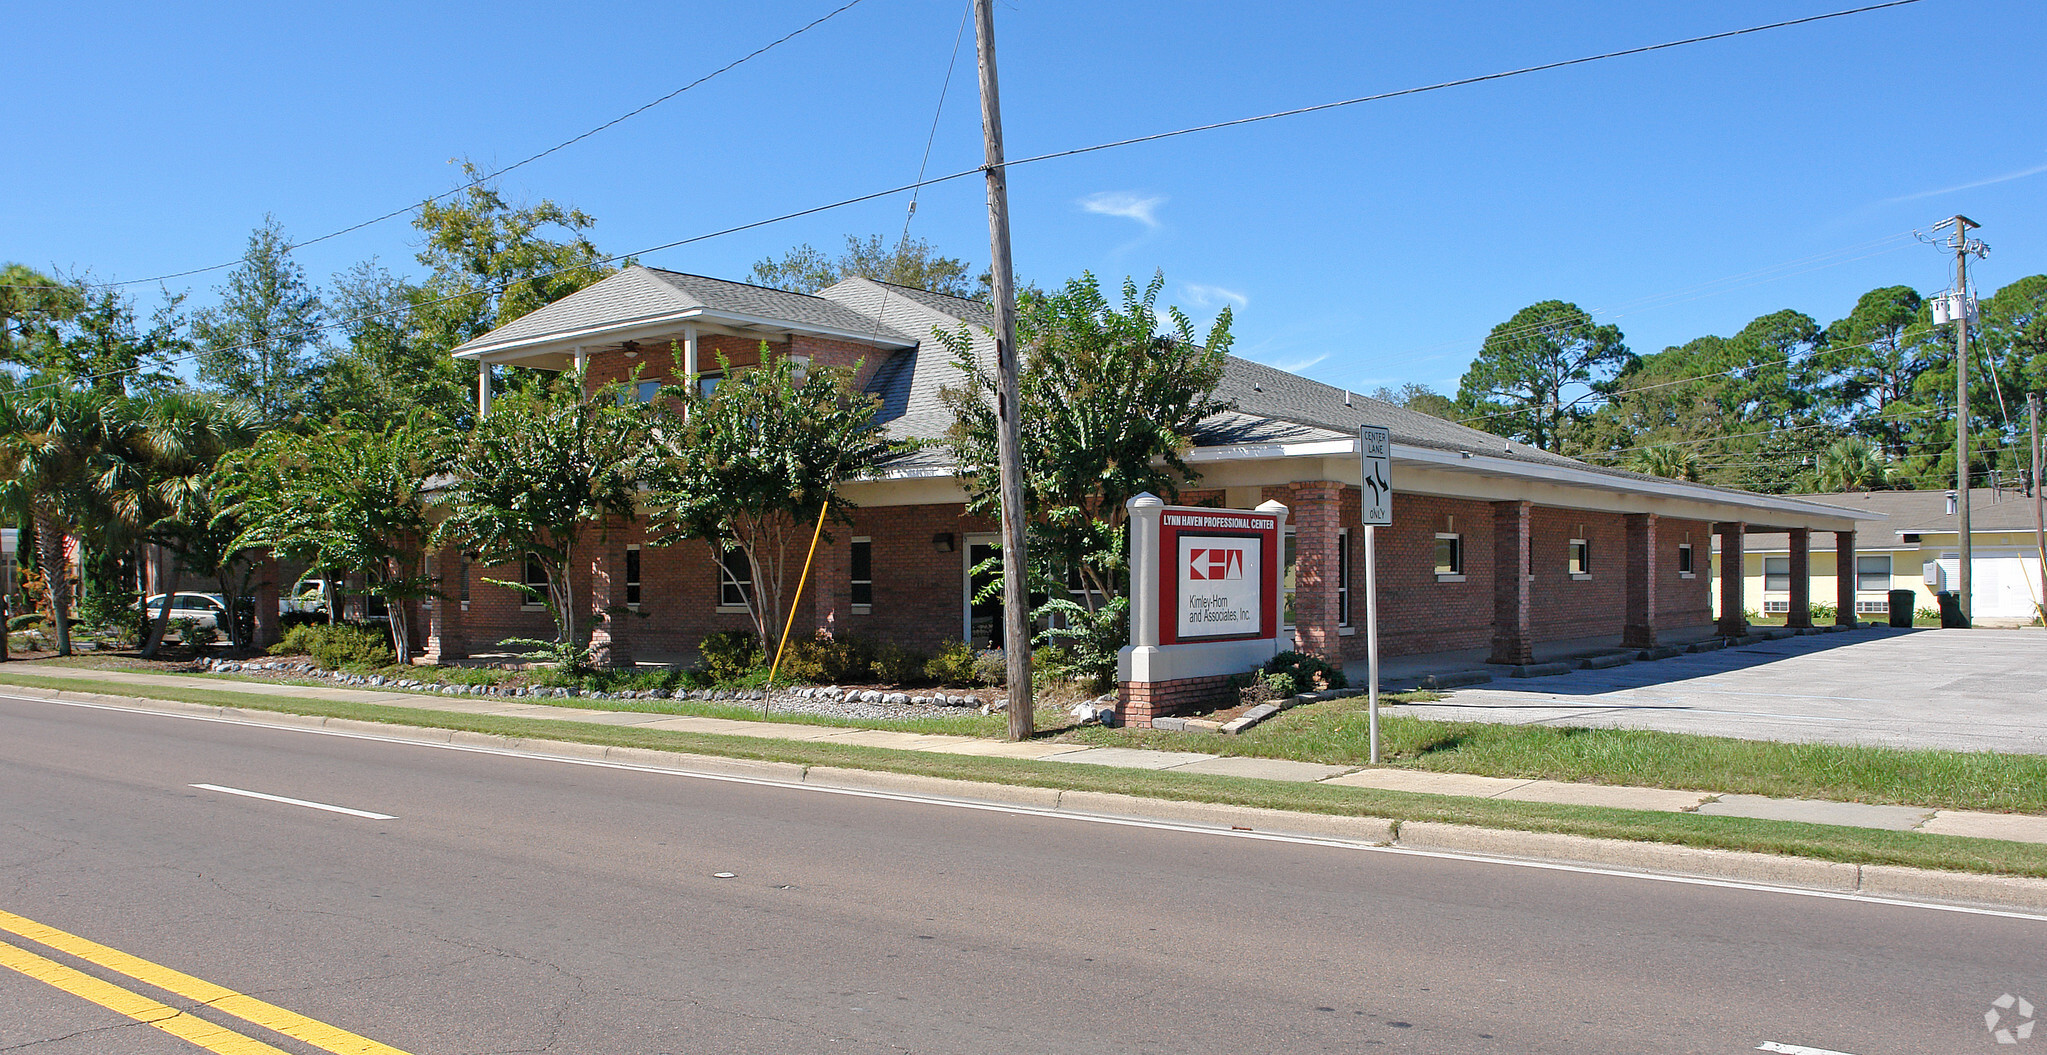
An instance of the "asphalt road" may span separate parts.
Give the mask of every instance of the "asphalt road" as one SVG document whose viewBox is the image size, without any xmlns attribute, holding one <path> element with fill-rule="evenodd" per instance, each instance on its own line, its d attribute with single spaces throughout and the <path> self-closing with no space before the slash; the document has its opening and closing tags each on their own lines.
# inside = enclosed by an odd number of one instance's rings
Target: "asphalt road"
<svg viewBox="0 0 2047 1055">
<path fill-rule="evenodd" d="M 1894 630 L 1888 628 L 1772 640 L 1713 652 L 1529 679 L 1498 678 L 1488 684 L 1451 691 L 1441 703 L 1403 706 L 1399 712 L 1437 720 L 1638 728 L 1750 739 L 2047 754 L 2047 709 L 2040 706 L 2047 675 L 2047 633 L 2036 629 Z"/>
<path fill-rule="evenodd" d="M 1983 1013 L 2004 992 L 2047 1005 L 2047 921 L 1037 816 L 0 699 L 0 908 L 418 1055 L 470 1052 L 656 1053 L 979 1052 L 1749 1052 L 1766 1043 L 1868 1055 L 2005 1050 L 1985 1031 Z M 0 967 L 0 1051 L 111 1055 L 202 1051 L 44 983 Z M 200 782 L 392 816 L 378 820 L 191 787 Z M 318 1051 L 205 1008 L 196 1012 L 294 1053 Z M 12 943 L 119 983 L 119 976 L 2 933 Z M 175 1007 L 194 1004 L 126 981 Z"/>
</svg>

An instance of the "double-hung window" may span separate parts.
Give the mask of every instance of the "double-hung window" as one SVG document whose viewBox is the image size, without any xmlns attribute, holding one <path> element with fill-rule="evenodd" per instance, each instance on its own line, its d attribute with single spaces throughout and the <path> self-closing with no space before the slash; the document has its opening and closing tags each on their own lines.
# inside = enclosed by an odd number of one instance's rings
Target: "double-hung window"
<svg viewBox="0 0 2047 1055">
<path fill-rule="evenodd" d="M 870 610 L 873 600 L 872 551 L 871 538 L 857 537 L 851 540 L 850 569 L 850 602 L 856 612 Z"/>
</svg>

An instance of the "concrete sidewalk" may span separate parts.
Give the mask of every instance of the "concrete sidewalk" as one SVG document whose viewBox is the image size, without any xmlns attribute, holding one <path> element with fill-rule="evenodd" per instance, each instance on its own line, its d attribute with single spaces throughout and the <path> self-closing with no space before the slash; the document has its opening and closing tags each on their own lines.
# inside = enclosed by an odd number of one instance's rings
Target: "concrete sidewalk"
<svg viewBox="0 0 2047 1055">
<path fill-rule="evenodd" d="M 294 698 L 540 720 L 818 743 L 840 743 L 907 751 L 1012 758 L 1067 764 L 1230 776 L 1467 797 L 1758 818 L 2047 844 L 2047 816 L 1974 812 L 1581 783 L 1491 777 L 1387 767 L 1354 767 L 1202 753 L 1092 747 L 1046 742 L 1017 742 L 961 736 L 555 706 L 493 698 L 300 685 L 37 665 L 20 672 L 90 684 L 123 686 L 144 697 L 149 688 L 203 689 L 262 697 L 272 706 Z M 0 692 L 35 693 L 34 689 L 0 685 Z"/>
</svg>

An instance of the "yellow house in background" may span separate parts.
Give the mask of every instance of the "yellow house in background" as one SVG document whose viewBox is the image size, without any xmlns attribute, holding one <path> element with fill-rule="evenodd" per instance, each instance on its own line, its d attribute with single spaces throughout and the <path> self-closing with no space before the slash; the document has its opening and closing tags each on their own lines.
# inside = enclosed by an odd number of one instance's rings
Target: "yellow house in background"
<svg viewBox="0 0 2047 1055">
<path fill-rule="evenodd" d="M 1937 609 L 1935 592 L 1956 589 L 1959 564 L 1957 513 L 1949 491 L 1891 491 L 1797 496 L 1817 502 L 1887 515 L 1890 520 L 1856 539 L 1856 611 L 1865 618 L 1880 619 L 1888 615 L 1888 592 L 1895 589 L 1914 591 L 1914 609 Z M 2035 537 L 2035 504 L 2032 496 L 2009 490 L 1978 488 L 1971 492 L 1971 533 L 1973 541 L 1972 612 L 1977 623 L 2030 623 L 2039 617 L 2042 601 L 2040 553 Z M 1790 601 L 1790 546 L 1785 533 L 1747 535 L 1744 556 L 1744 596 L 1751 608 L 1767 616 L 1788 612 Z M 1836 593 L 1837 562 L 1832 534 L 1815 532 L 1811 540 L 1811 596 L 1816 604 L 1831 605 Z M 1712 569 L 1716 577 L 1723 574 L 1717 540 Z"/>
</svg>

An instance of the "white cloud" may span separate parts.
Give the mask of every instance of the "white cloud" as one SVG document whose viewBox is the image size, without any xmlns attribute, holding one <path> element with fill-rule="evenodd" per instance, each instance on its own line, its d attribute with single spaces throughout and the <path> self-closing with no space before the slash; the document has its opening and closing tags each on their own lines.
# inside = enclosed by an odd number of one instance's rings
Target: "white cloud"
<svg viewBox="0 0 2047 1055">
<path fill-rule="evenodd" d="M 1887 204 L 1938 196 L 1998 184 L 2047 172 L 2047 163 L 2030 168 L 1984 179 L 1974 182 L 1901 196 L 1887 200 Z"/>
<path fill-rule="evenodd" d="M 1141 196 L 1132 192 L 1106 191 L 1087 196 L 1078 203 L 1088 212 L 1131 219 L 1155 230 L 1161 225 L 1155 212 L 1167 199 L 1163 196 Z"/>
<path fill-rule="evenodd" d="M 1189 283 L 1182 286 L 1183 296 L 1190 302 L 1202 308 L 1217 307 L 1225 301 L 1239 308 L 1248 306 L 1248 298 L 1245 294 L 1219 286 Z"/>
<path fill-rule="evenodd" d="M 1306 370 L 1311 368 L 1330 358 L 1330 352 L 1312 358 L 1293 362 L 1271 364 L 1275 368 L 1288 373 L 1299 374 Z"/>
</svg>

